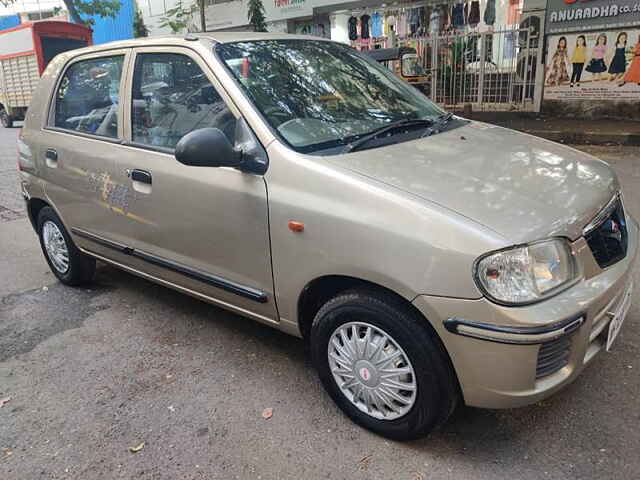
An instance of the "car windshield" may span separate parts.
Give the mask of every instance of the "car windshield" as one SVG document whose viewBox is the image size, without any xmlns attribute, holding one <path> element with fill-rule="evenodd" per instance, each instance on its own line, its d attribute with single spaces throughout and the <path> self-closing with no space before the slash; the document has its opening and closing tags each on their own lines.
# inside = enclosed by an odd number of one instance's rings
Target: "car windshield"
<svg viewBox="0 0 640 480">
<path fill-rule="evenodd" d="M 413 87 L 401 81 L 389 69 L 345 45 L 326 41 L 302 40 L 259 40 L 216 45 L 216 52 L 233 74 L 251 100 L 269 123 L 289 145 L 297 151 L 309 153 L 345 145 L 386 125 L 403 120 L 433 120 L 444 112 Z"/>
</svg>

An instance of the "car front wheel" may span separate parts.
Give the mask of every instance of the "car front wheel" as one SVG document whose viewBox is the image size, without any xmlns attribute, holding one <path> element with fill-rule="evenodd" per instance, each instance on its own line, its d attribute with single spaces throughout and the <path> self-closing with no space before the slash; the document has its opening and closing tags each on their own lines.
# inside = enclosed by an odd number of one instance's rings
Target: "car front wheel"
<svg viewBox="0 0 640 480">
<path fill-rule="evenodd" d="M 422 437 L 447 419 L 455 407 L 458 397 L 457 381 L 446 352 L 435 332 L 420 315 L 401 300 L 385 292 L 367 291 L 345 292 L 326 303 L 319 311 L 314 320 L 311 333 L 311 350 L 314 364 L 326 390 L 337 404 L 354 422 L 388 438 L 399 440 L 408 440 Z"/>
</svg>

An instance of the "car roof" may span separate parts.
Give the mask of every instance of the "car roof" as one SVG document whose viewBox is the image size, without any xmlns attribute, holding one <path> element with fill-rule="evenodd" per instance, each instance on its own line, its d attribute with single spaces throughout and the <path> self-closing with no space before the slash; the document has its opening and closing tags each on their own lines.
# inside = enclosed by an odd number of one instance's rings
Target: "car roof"
<svg viewBox="0 0 640 480">
<path fill-rule="evenodd" d="M 191 33 L 180 36 L 175 35 L 171 36 L 158 36 L 119 41 L 106 43 L 70 51 L 69 53 L 73 56 L 81 55 L 86 53 L 103 51 L 121 48 L 129 48 L 149 46 L 189 46 L 195 42 L 206 43 L 230 43 L 242 41 L 275 40 L 310 40 L 331 41 L 326 38 L 314 37 L 307 35 L 298 35 L 279 33 L 245 32 L 205 32 L 203 33 Z"/>
</svg>

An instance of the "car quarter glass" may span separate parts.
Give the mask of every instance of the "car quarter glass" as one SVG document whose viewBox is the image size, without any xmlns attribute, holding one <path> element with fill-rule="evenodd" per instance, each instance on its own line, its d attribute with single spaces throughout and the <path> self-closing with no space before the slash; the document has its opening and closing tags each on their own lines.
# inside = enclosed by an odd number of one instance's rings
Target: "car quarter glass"
<svg viewBox="0 0 640 480">
<path fill-rule="evenodd" d="M 219 94 L 195 61 L 187 55 L 171 53 L 139 53 L 136 58 L 133 80 L 132 99 L 132 141 L 139 144 L 173 149 L 181 138 L 188 133 L 201 128 L 214 127 L 223 131 L 233 145 L 236 120 Z"/>
<path fill-rule="evenodd" d="M 117 138 L 118 126 L 118 107 L 120 95 L 120 87 L 124 56 L 120 55 L 81 60 L 70 65 L 61 80 L 55 98 L 55 109 L 53 127 L 106 137 Z"/>
</svg>

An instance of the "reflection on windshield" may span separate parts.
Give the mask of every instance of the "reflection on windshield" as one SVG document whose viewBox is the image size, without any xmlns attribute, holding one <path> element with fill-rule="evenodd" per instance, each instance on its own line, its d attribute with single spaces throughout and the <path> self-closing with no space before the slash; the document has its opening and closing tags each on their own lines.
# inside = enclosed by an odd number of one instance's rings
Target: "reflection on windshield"
<svg viewBox="0 0 640 480">
<path fill-rule="evenodd" d="M 384 67 L 347 46 L 331 42 L 303 40 L 261 40 L 217 45 L 216 51 L 230 69 L 245 91 L 273 128 L 294 148 L 303 152 L 311 152 L 345 144 L 386 124 L 405 119 L 430 119 L 442 115 L 442 111 L 414 88 L 402 82 Z"/>
<path fill-rule="evenodd" d="M 415 54 L 405 54 L 402 58 L 401 69 L 402 67 L 402 75 L 406 77 L 417 76 L 422 76 L 426 75 L 425 71 L 420 63 L 419 57 Z"/>
</svg>

